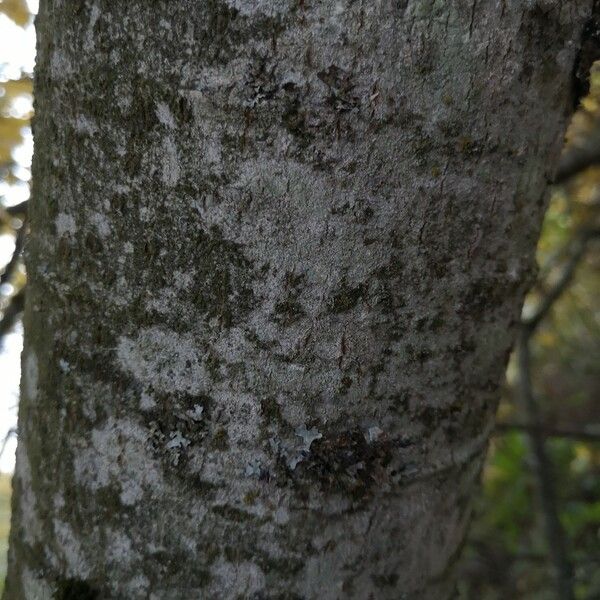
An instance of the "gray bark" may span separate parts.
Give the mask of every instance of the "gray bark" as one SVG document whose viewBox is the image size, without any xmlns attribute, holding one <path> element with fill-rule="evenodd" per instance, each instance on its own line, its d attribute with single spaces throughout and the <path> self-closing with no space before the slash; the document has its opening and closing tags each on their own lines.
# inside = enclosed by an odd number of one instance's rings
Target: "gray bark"
<svg viewBox="0 0 600 600">
<path fill-rule="evenodd" d="M 42 1 L 38 18 L 34 176 L 19 430 L 7 598 L 245 598 L 350 599 L 448 598 L 453 586 L 452 567 L 462 543 L 522 299 L 532 274 L 534 249 L 570 100 L 570 79 L 581 29 L 591 10 L 592 1 L 278 0 Z"/>
</svg>

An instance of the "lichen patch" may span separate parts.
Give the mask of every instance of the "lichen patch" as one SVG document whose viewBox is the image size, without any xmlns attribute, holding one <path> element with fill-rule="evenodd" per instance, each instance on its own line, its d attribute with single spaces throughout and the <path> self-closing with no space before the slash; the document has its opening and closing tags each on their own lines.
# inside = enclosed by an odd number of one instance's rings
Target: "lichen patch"
<svg viewBox="0 0 600 600">
<path fill-rule="evenodd" d="M 62 555 L 66 564 L 66 571 L 68 575 L 86 578 L 88 577 L 90 570 L 88 563 L 85 557 L 79 540 L 72 528 L 67 522 L 58 519 L 54 519 L 54 532 Z"/>
<path fill-rule="evenodd" d="M 259 566 L 251 562 L 247 561 L 236 563 L 231 562 L 221 559 L 214 564 L 211 570 L 212 576 L 219 584 L 218 590 L 223 594 L 222 597 L 249 597 L 260 592 L 265 587 L 265 575 Z"/>
<path fill-rule="evenodd" d="M 58 238 L 67 234 L 75 234 L 77 230 L 76 224 L 74 219 L 72 215 L 64 213 L 59 213 L 55 220 L 55 225 Z"/>
<path fill-rule="evenodd" d="M 171 137 L 164 138 L 163 147 L 162 178 L 164 183 L 169 187 L 172 187 L 176 185 L 179 179 L 180 173 L 180 167 L 177 152 L 177 147 Z"/>
<path fill-rule="evenodd" d="M 148 434 L 140 427 L 128 419 L 117 420 L 110 417 L 102 427 L 94 430 L 91 435 L 91 442 L 76 455 L 74 462 L 75 479 L 82 485 L 94 491 L 109 486 L 117 486 L 121 503 L 130 506 L 138 502 L 147 491 L 150 495 L 163 484 L 160 470 L 148 449 Z"/>
<path fill-rule="evenodd" d="M 39 371 L 37 358 L 33 350 L 29 350 L 25 360 L 24 387 L 27 398 L 30 402 L 34 402 L 37 398 L 38 394 L 39 378 Z"/>
<path fill-rule="evenodd" d="M 93 225 L 96 231 L 101 238 L 105 238 L 109 236 L 112 232 L 112 228 L 109 220 L 106 215 L 95 211 L 90 214 L 89 219 Z"/>
<path fill-rule="evenodd" d="M 118 368 L 136 378 L 146 389 L 151 388 L 158 392 L 171 393 L 175 391 L 185 392 L 196 395 L 204 391 L 207 379 L 207 374 L 193 340 L 192 336 L 177 333 L 161 327 L 153 327 L 141 330 L 135 338 L 121 337 L 116 350 Z"/>
<path fill-rule="evenodd" d="M 42 539 L 42 526 L 38 515 L 36 497 L 33 490 L 31 467 L 24 444 L 18 444 L 16 454 L 16 461 L 15 478 L 18 478 L 21 490 L 20 503 L 20 507 L 23 518 L 28 525 L 24 532 L 24 541 L 32 546 Z"/>
<path fill-rule="evenodd" d="M 156 115 L 159 121 L 164 125 L 169 128 L 175 128 L 176 125 L 175 120 L 168 105 L 163 102 L 158 102 L 156 105 Z"/>
<path fill-rule="evenodd" d="M 44 579 L 25 565 L 22 570 L 21 582 L 24 598 L 38 600 L 51 600 L 53 595 L 53 589 L 49 582 Z"/>
</svg>

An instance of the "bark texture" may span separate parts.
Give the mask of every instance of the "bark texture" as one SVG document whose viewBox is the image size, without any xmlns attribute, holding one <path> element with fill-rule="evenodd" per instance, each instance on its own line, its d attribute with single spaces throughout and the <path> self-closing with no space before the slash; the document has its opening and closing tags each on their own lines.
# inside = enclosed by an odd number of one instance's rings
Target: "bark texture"
<svg viewBox="0 0 600 600">
<path fill-rule="evenodd" d="M 592 1 L 408 0 L 127 0 L 42 0 L 38 19 L 34 177 L 22 385 L 9 572 L 5 598 L 298 599 L 443 599 L 452 594 L 452 567 L 461 546 L 521 302 L 533 269 L 533 253 L 545 205 L 544 190 L 561 143 L 578 40 Z"/>
</svg>

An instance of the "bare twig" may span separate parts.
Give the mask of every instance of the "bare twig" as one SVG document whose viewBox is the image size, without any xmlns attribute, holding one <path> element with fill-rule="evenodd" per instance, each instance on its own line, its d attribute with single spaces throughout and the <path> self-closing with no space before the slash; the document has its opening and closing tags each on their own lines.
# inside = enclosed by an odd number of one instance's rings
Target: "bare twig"
<svg viewBox="0 0 600 600">
<path fill-rule="evenodd" d="M 565 534 L 559 517 L 553 481 L 552 466 L 545 449 L 544 438 L 537 424 L 540 422 L 538 405 L 532 389 L 530 370 L 530 356 L 529 341 L 532 329 L 524 326 L 520 332 L 518 343 L 519 383 L 519 400 L 528 422 L 532 426 L 528 433 L 539 491 L 550 555 L 556 578 L 558 595 L 561 600 L 574 600 L 573 583 L 573 569 L 568 555 Z"/>
<path fill-rule="evenodd" d="M 588 168 L 600 164 L 600 131 L 596 131 L 587 138 L 583 144 L 568 149 L 563 155 L 560 160 L 555 177 L 554 183 L 558 184 L 562 183 L 584 171 Z"/>
<path fill-rule="evenodd" d="M 578 265 L 587 250 L 588 242 L 599 235 L 599 230 L 582 230 L 576 236 L 571 248 L 570 256 L 559 278 L 540 303 L 532 316 L 522 321 L 518 340 L 519 402 L 527 421 L 522 427 L 527 429 L 533 459 L 548 542 L 550 556 L 555 573 L 559 598 L 563 600 L 573 600 L 573 568 L 568 554 L 565 534 L 559 516 L 553 480 L 552 465 L 545 448 L 545 434 L 540 422 L 540 410 L 532 388 L 531 371 L 530 339 L 541 322 L 545 318 L 556 301 L 568 287 L 572 280 Z"/>
<path fill-rule="evenodd" d="M 23 312 L 25 297 L 25 287 L 20 290 L 11 298 L 7 307 L 4 311 L 2 318 L 0 320 L 0 346 L 4 337 L 12 328 L 16 322 L 19 316 Z"/>
<path fill-rule="evenodd" d="M 18 204 L 11 206 L 3 207 L 3 210 L 10 215 L 14 217 L 22 216 L 27 214 L 28 205 L 30 200 L 26 200 Z"/>
<path fill-rule="evenodd" d="M 537 424 L 510 422 L 502 422 L 496 424 L 495 429 L 497 433 L 504 433 L 512 431 L 520 431 L 526 433 L 530 433 L 535 429 L 544 438 L 561 438 L 570 439 L 583 442 L 600 442 L 600 431 L 596 433 L 591 431 L 575 429 L 556 428 L 548 427 L 543 425 Z"/>
<path fill-rule="evenodd" d="M 5 451 L 7 443 L 11 437 L 17 434 L 17 429 L 13 427 L 8 430 L 6 434 L 2 443 L 2 445 L 0 448 L 0 458 L 2 457 Z"/>
<path fill-rule="evenodd" d="M 26 221 L 23 221 L 21 227 L 17 230 L 15 242 L 15 248 L 9 261 L 6 265 L 3 272 L 0 276 L 0 285 L 9 282 L 18 264 L 21 253 L 24 245 L 26 229 Z"/>
<path fill-rule="evenodd" d="M 522 321 L 523 326 L 532 334 L 539 324 L 545 317 L 555 302 L 568 287 L 575 273 L 577 267 L 580 261 L 586 252 L 589 241 L 596 237 L 600 237 L 600 230 L 594 229 L 580 231 L 576 236 L 572 244 L 571 255 L 557 282 L 545 296 L 535 311 L 533 315 L 527 318 Z"/>
</svg>

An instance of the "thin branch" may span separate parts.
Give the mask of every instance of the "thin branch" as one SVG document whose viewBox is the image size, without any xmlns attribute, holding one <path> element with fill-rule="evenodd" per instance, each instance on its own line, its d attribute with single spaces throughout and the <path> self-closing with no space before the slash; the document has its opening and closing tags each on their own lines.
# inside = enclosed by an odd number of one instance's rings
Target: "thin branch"
<svg viewBox="0 0 600 600">
<path fill-rule="evenodd" d="M 19 216 L 26 215 L 28 207 L 29 201 L 30 200 L 26 200 L 16 205 L 3 207 L 3 210 L 7 213 L 12 216 Z"/>
<path fill-rule="evenodd" d="M 519 402 L 527 421 L 526 426 L 535 467 L 534 471 L 538 484 L 540 501 L 543 514 L 550 556 L 557 582 L 558 593 L 561 600 L 574 600 L 573 584 L 573 568 L 569 558 L 564 530 L 560 521 L 553 481 L 552 465 L 545 448 L 545 436 L 540 423 L 540 410 L 532 388 L 530 365 L 530 339 L 542 320 L 546 317 L 553 305 L 568 287 L 572 280 L 579 263 L 585 254 L 589 241 L 600 234 L 599 230 L 582 230 L 576 237 L 572 245 L 570 256 L 558 280 L 542 300 L 532 316 L 522 321 L 518 341 L 519 395 Z"/>
<path fill-rule="evenodd" d="M 502 434 L 513 431 L 519 431 L 530 434 L 534 430 L 540 434 L 544 438 L 563 438 L 583 442 L 600 442 L 600 432 L 597 433 L 585 430 L 557 428 L 553 428 L 542 425 L 525 423 L 507 422 L 501 422 L 496 424 L 496 432 Z"/>
<path fill-rule="evenodd" d="M 17 429 L 14 427 L 8 430 L 6 434 L 2 443 L 2 445 L 0 448 L 0 458 L 2 457 L 4 453 L 9 440 L 12 436 L 17 435 Z"/>
<path fill-rule="evenodd" d="M 540 423 L 540 409 L 532 388 L 531 371 L 530 339 L 541 322 L 547 315 L 556 301 L 570 285 L 578 265 L 585 254 L 589 241 L 600 234 L 600 229 L 580 230 L 571 246 L 570 256 L 557 281 L 544 297 L 531 317 L 522 320 L 518 340 L 517 351 L 519 375 L 519 403 L 527 421 L 521 428 L 527 431 L 535 467 L 534 472 L 537 480 L 550 557 L 556 578 L 559 598 L 563 600 L 574 600 L 573 581 L 573 568 L 567 550 L 566 538 L 559 516 L 553 480 L 552 464 L 546 452 L 545 443 L 546 433 Z"/>
<path fill-rule="evenodd" d="M 521 551 L 508 554 L 507 557 L 515 561 L 532 561 L 547 562 L 547 556 L 542 553 Z M 581 554 L 577 556 L 577 563 L 586 565 L 589 564 L 594 565 L 600 563 L 600 559 L 596 557 L 585 554 Z"/>
<path fill-rule="evenodd" d="M 555 573 L 560 600 L 574 600 L 573 583 L 573 569 L 568 555 L 565 534 L 559 518 L 557 503 L 553 482 L 552 466 L 545 449 L 544 438 L 538 425 L 540 421 L 538 404 L 532 390 L 530 368 L 530 356 L 529 341 L 532 329 L 525 327 L 521 329 L 518 342 L 519 386 L 519 401 L 530 425 L 529 438 L 532 455 L 535 462 L 535 475 L 538 483 L 539 493 L 547 536 L 550 556 Z"/>
<path fill-rule="evenodd" d="M 580 261 L 585 254 L 589 241 L 596 237 L 600 237 L 600 230 L 592 229 L 590 230 L 583 230 L 578 234 L 573 242 L 573 246 L 571 251 L 571 255 L 557 282 L 545 296 L 532 316 L 522 320 L 522 325 L 532 333 L 548 313 L 555 302 L 568 287 L 571 282 Z"/>
<path fill-rule="evenodd" d="M 13 296 L 11 298 L 8 305 L 4 311 L 2 318 L 0 320 L 0 346 L 4 337 L 14 326 L 19 316 L 24 311 L 25 292 L 25 288 L 23 288 Z"/>
<path fill-rule="evenodd" d="M 600 164 L 600 131 L 596 131 L 586 139 L 583 144 L 569 148 L 560 159 L 554 181 L 555 184 L 561 184 L 572 178 L 590 167 Z"/>
<path fill-rule="evenodd" d="M 18 264 L 20 256 L 24 246 L 26 229 L 26 219 L 17 231 L 15 242 L 15 247 L 9 262 L 7 263 L 3 272 L 0 276 L 0 285 L 9 282 Z"/>
</svg>

